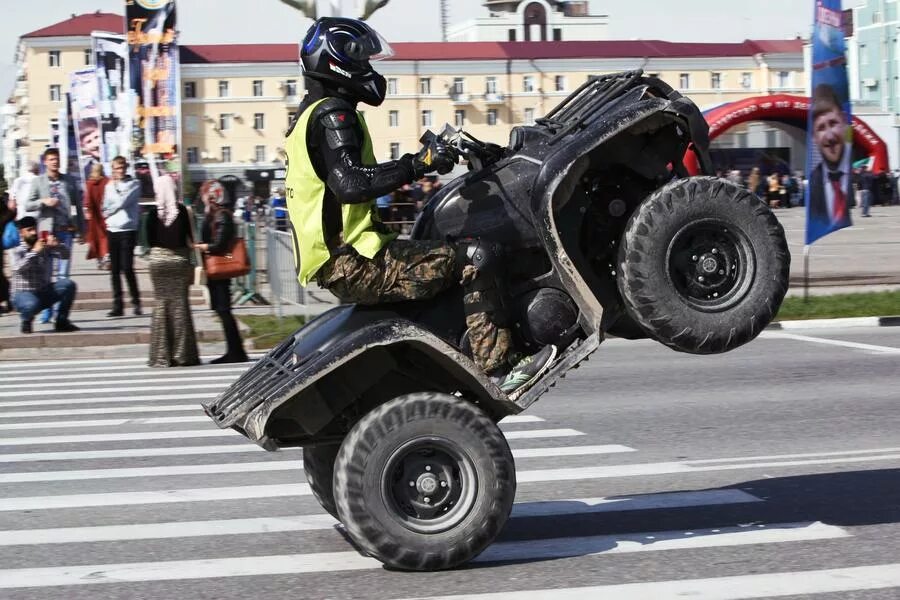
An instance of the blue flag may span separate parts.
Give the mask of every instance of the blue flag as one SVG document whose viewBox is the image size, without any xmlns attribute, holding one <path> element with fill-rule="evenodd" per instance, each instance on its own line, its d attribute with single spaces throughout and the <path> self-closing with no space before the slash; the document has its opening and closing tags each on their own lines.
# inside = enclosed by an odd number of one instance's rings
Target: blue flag
<svg viewBox="0 0 900 600">
<path fill-rule="evenodd" d="M 852 123 L 841 0 L 815 0 L 812 60 L 812 92 L 808 124 L 807 185 L 805 201 L 807 222 L 806 233 L 806 245 L 811 244 L 825 235 L 851 225 L 850 210 L 852 195 Z"/>
</svg>

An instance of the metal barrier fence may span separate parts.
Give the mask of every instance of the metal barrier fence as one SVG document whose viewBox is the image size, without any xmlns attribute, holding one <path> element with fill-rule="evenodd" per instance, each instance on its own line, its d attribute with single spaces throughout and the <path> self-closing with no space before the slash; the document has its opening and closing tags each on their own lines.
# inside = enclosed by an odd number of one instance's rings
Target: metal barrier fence
<svg viewBox="0 0 900 600">
<path fill-rule="evenodd" d="M 307 291 L 299 284 L 294 259 L 292 233 L 285 231 L 279 231 L 274 227 L 265 227 L 266 259 L 266 270 L 270 292 L 270 299 L 275 306 L 276 312 L 279 318 L 283 316 L 282 304 L 307 305 Z"/>
</svg>

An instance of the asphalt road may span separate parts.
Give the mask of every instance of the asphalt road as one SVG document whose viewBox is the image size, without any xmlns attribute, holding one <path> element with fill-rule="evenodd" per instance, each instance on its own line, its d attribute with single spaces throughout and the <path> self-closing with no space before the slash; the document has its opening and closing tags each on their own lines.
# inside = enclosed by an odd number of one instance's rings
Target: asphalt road
<svg viewBox="0 0 900 600">
<path fill-rule="evenodd" d="M 0 598 L 46 600 L 161 598 L 226 600 L 251 598 L 380 599 L 493 596 L 496 600 L 545 598 L 664 599 L 814 598 L 818 600 L 897 600 L 900 589 L 900 327 L 766 332 L 760 340 L 727 355 L 704 357 L 680 355 L 652 342 L 611 341 L 521 418 L 503 425 L 517 458 L 519 488 L 513 516 L 497 543 L 468 568 L 442 573 L 389 572 L 355 551 L 307 492 L 297 451 L 267 454 L 233 434 L 218 431 L 201 413 L 196 402 L 229 384 L 239 372 L 232 367 L 207 366 L 183 370 L 148 370 L 137 360 L 0 363 Z"/>
</svg>

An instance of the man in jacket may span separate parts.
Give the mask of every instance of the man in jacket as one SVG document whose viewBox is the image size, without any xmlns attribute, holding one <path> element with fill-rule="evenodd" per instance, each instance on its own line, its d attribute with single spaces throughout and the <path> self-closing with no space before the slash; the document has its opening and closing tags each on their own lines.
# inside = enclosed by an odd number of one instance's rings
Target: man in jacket
<svg viewBox="0 0 900 600">
<path fill-rule="evenodd" d="M 377 107 L 385 98 L 386 80 L 371 67 L 371 62 L 391 55 L 390 45 L 363 21 L 341 18 L 320 18 L 310 28 L 300 49 L 307 93 L 287 134 L 287 205 L 294 242 L 299 281 L 304 286 L 313 279 L 343 301 L 370 304 L 429 298 L 461 282 L 465 289 L 464 307 L 474 361 L 513 399 L 523 392 L 551 365 L 557 350 L 550 344 L 534 355 L 518 360 L 509 329 L 501 326 L 499 295 L 494 282 L 502 259 L 492 244 L 477 241 L 470 245 L 416 240 L 401 240 L 379 220 L 375 199 L 433 172 L 448 173 L 459 158 L 454 149 L 434 141 L 416 155 L 408 154 L 394 161 L 377 164 L 364 117 L 356 108 L 359 101 Z"/>
<path fill-rule="evenodd" d="M 104 192 L 103 212 L 108 235 L 112 286 L 113 290 L 113 308 L 106 316 L 117 317 L 124 315 L 121 276 L 125 276 L 131 298 L 134 314 L 138 315 L 142 314 L 139 289 L 134 269 L 134 251 L 137 244 L 137 232 L 140 220 L 140 182 L 127 174 L 128 162 L 123 156 L 117 156 L 111 162 L 111 180 L 107 185 Z"/>
</svg>

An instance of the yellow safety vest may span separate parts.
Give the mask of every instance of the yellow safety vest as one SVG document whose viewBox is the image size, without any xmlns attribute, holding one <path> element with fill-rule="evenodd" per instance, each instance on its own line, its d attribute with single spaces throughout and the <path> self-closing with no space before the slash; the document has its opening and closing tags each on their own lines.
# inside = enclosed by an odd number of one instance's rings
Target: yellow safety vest
<svg viewBox="0 0 900 600">
<path fill-rule="evenodd" d="M 325 262 L 330 258 L 323 227 L 323 208 L 326 186 L 316 173 L 311 161 L 306 141 L 309 122 L 315 108 L 324 100 L 320 100 L 306 109 L 286 141 L 286 151 L 289 158 L 286 179 L 287 209 L 294 237 L 294 256 L 300 284 L 306 286 Z M 374 228 L 376 203 L 373 198 L 370 202 L 354 204 L 342 204 L 343 242 L 352 246 L 360 255 L 371 259 L 388 243 L 397 237 L 396 233 L 382 234 Z M 361 158 L 365 165 L 376 165 L 371 138 L 362 113 L 357 112 L 364 136 Z"/>
</svg>

